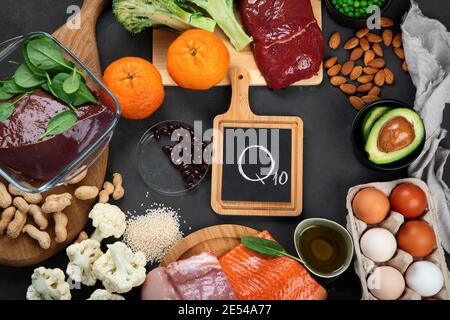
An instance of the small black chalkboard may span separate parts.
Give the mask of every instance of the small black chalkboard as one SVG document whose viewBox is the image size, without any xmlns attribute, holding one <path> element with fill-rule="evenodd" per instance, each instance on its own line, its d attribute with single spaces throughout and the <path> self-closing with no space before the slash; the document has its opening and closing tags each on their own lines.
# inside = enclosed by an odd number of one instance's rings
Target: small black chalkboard
<svg viewBox="0 0 450 320">
<path fill-rule="evenodd" d="M 291 202 L 291 179 L 292 129 L 264 128 L 232 128 L 226 127 L 224 133 L 222 183 L 222 201 L 280 202 L 285 203 Z"/>
</svg>

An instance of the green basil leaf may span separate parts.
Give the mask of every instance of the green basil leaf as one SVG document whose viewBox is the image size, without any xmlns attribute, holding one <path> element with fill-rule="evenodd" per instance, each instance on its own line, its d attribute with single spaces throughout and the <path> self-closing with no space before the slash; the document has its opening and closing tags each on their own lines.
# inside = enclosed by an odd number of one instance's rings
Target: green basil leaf
<svg viewBox="0 0 450 320">
<path fill-rule="evenodd" d="M 38 76 L 33 73 L 28 67 L 26 64 L 23 64 L 18 67 L 13 77 L 17 85 L 24 88 L 33 88 L 38 86 L 45 82 L 46 80 L 44 77 Z"/>
<path fill-rule="evenodd" d="M 278 243 L 274 241 L 263 238 L 251 237 L 245 237 L 241 239 L 241 243 L 246 247 L 262 255 L 269 257 L 276 257 L 285 256 L 286 252 L 282 246 Z"/>
<path fill-rule="evenodd" d="M 61 51 L 61 50 L 50 38 L 35 38 L 27 42 L 25 46 L 26 55 L 30 64 L 39 69 L 44 70 L 52 70 L 57 69 L 61 67 L 68 67 Z"/>
<path fill-rule="evenodd" d="M 84 82 L 80 82 L 79 90 L 75 93 L 77 96 L 73 103 L 74 106 L 80 106 L 84 104 L 89 103 L 98 104 L 99 102 L 98 101 L 93 95 Z"/>
<path fill-rule="evenodd" d="M 0 122 L 2 122 L 6 120 L 10 117 L 13 112 L 14 108 L 14 103 L 6 102 L 2 102 L 4 103 L 0 103 Z"/>
<path fill-rule="evenodd" d="M 77 121 L 77 115 L 74 111 L 70 110 L 65 111 L 61 112 L 56 115 L 50 120 L 48 124 L 47 129 L 43 137 L 58 135 L 67 131 L 74 126 Z"/>
<path fill-rule="evenodd" d="M 80 85 L 80 76 L 77 72 L 76 68 L 74 68 L 72 75 L 63 82 L 63 90 L 68 94 L 72 94 L 76 92 L 79 89 Z"/>
</svg>

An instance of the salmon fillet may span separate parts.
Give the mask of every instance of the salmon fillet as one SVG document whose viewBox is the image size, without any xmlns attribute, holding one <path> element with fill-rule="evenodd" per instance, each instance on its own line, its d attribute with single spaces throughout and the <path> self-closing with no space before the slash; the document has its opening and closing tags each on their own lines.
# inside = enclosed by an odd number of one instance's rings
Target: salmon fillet
<svg viewBox="0 0 450 320">
<path fill-rule="evenodd" d="M 296 261 L 286 257 L 268 258 L 258 254 L 242 245 L 240 245 L 235 248 L 220 258 L 220 263 L 232 286 L 237 296 L 241 300 L 321 300 L 326 299 L 327 295 L 326 291 L 308 272 L 303 266 Z M 256 236 L 273 240 L 268 231 L 263 231 Z"/>
</svg>

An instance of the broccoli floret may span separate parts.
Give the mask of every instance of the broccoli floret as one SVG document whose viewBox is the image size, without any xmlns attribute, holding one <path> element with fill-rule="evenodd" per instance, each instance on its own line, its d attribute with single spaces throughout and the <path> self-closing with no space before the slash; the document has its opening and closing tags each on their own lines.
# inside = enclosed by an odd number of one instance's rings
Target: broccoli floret
<svg viewBox="0 0 450 320">
<path fill-rule="evenodd" d="M 233 0 L 183 0 L 194 4 L 203 9 L 213 18 L 228 37 L 235 48 L 239 51 L 246 47 L 250 43 L 254 40 L 246 34 L 242 27 L 237 20 L 234 13 L 234 9 Z"/>
<path fill-rule="evenodd" d="M 177 30 L 182 31 L 189 29 L 193 27 L 202 29 L 213 32 L 216 24 L 213 19 L 203 16 L 197 12 L 188 12 L 180 6 L 177 0 L 114 0 L 112 5 L 114 14 L 119 22 L 131 33 L 138 33 L 147 27 L 165 25 Z"/>
</svg>

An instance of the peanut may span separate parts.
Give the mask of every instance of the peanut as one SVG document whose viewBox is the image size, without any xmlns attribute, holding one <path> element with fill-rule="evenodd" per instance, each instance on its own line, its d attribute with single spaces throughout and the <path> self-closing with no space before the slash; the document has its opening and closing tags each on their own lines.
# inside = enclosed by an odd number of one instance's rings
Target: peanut
<svg viewBox="0 0 450 320">
<path fill-rule="evenodd" d="M 123 180 L 122 175 L 118 173 L 114 173 L 113 176 L 113 184 L 115 188 L 113 194 L 112 193 L 112 198 L 115 200 L 119 200 L 123 198 L 125 193 L 125 189 L 123 187 Z"/>
<path fill-rule="evenodd" d="M 13 218 L 15 214 L 16 208 L 12 206 L 7 208 L 2 212 L 0 222 L 0 235 L 3 235 L 5 232 L 9 224 Z"/>
<path fill-rule="evenodd" d="M 71 185 L 76 184 L 82 181 L 86 177 L 88 173 L 88 168 L 87 170 L 86 166 L 82 166 L 79 170 L 80 172 L 70 180 L 66 183 Z"/>
<path fill-rule="evenodd" d="M 75 243 L 79 243 L 83 241 L 88 239 L 89 238 L 86 232 L 85 231 L 81 231 L 76 240 Z"/>
<path fill-rule="evenodd" d="M 47 232 L 38 230 L 35 226 L 28 224 L 23 227 L 23 228 L 22 232 L 27 234 L 32 238 L 38 241 L 39 245 L 42 249 L 49 249 L 51 244 L 51 240 L 49 235 Z"/>
<path fill-rule="evenodd" d="M 27 203 L 32 204 L 37 204 L 41 203 L 43 198 L 41 194 L 39 193 L 33 194 L 24 192 L 20 190 L 16 187 L 11 184 L 9 184 L 8 189 L 10 194 L 16 196 L 20 196 L 24 198 Z"/>
<path fill-rule="evenodd" d="M 46 230 L 48 226 L 48 220 L 43 213 L 41 209 L 38 205 L 32 204 L 29 207 L 29 213 L 33 218 L 34 222 L 39 226 L 40 230 Z"/>
<path fill-rule="evenodd" d="M 64 193 L 62 194 L 55 194 L 47 196 L 43 205 L 42 204 L 42 209 L 43 213 L 52 213 L 59 212 L 71 205 L 72 194 L 68 193 Z"/>
<path fill-rule="evenodd" d="M 7 208 L 12 205 L 12 197 L 9 193 L 6 187 L 3 183 L 0 182 L 0 208 L 6 209 Z"/>
<path fill-rule="evenodd" d="M 95 186 L 81 186 L 76 189 L 74 193 L 75 197 L 80 200 L 88 200 L 93 199 L 97 197 L 99 193 L 99 189 Z"/>
<path fill-rule="evenodd" d="M 99 196 L 99 203 L 108 203 L 109 201 L 109 197 L 114 191 L 114 186 L 111 182 L 105 181 L 103 185 L 103 189 L 100 191 Z"/>
<path fill-rule="evenodd" d="M 28 213 L 29 209 L 29 204 L 23 199 L 25 198 L 20 197 L 16 197 L 15 199 L 14 197 L 13 204 L 14 206 L 23 213 L 26 214 Z"/>
<path fill-rule="evenodd" d="M 16 210 L 15 213 L 14 218 L 8 225 L 6 233 L 9 238 L 14 239 L 15 239 L 20 235 L 23 228 L 26 223 L 27 217 L 27 215 L 19 210 Z"/>
<path fill-rule="evenodd" d="M 58 212 L 53 214 L 54 219 L 55 223 L 55 236 L 56 234 L 55 240 L 57 243 L 61 243 L 67 240 L 67 229 L 68 219 L 66 215 L 62 212 Z"/>
</svg>

